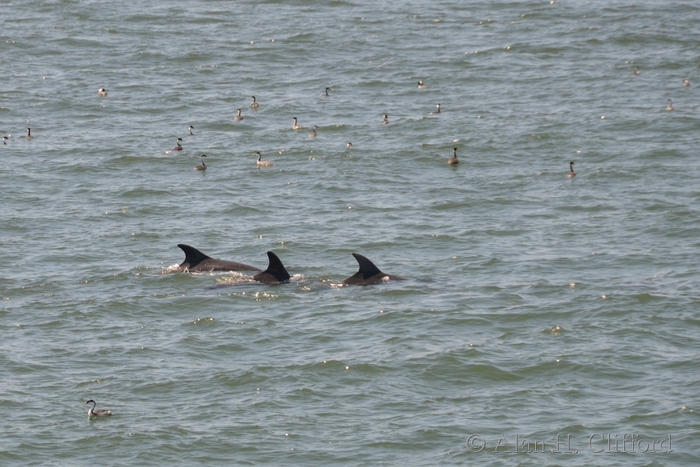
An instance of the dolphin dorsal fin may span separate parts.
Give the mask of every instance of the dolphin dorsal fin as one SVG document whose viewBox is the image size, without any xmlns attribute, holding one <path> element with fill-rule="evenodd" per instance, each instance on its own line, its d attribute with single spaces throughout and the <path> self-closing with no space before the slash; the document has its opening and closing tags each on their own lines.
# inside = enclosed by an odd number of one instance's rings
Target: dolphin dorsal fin
<svg viewBox="0 0 700 467">
<path fill-rule="evenodd" d="M 267 269 L 262 273 L 267 273 L 273 276 L 280 282 L 285 282 L 290 280 L 290 276 L 286 269 L 280 260 L 274 252 L 268 251 L 267 253 L 269 260 L 269 264 Z"/>
<path fill-rule="evenodd" d="M 190 265 L 186 266 L 191 269 L 197 266 L 201 262 L 207 259 L 211 258 L 195 248 L 185 244 L 178 244 L 177 246 L 182 249 L 186 256 L 184 263 L 188 263 Z"/>
<path fill-rule="evenodd" d="M 359 274 L 360 272 L 365 280 L 377 274 L 383 274 L 369 259 L 364 256 L 357 253 L 352 253 L 359 265 Z"/>
</svg>

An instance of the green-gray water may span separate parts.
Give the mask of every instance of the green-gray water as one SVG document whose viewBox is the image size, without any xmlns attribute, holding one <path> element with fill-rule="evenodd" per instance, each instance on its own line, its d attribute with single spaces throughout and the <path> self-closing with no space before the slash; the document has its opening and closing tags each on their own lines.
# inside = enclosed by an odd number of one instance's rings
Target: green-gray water
<svg viewBox="0 0 700 467">
<path fill-rule="evenodd" d="M 698 118 L 700 10 L 694 2 L 474 2 L 421 0 L 383 4 L 361 0 L 113 2 L 108 1 L 0 1 L 0 136 L 12 135 L 1 149 L 0 244 L 4 261 L 0 281 L 0 465 L 272 465 L 687 466 L 700 464 L 699 337 L 700 176 Z M 176 244 L 188 243 L 215 257 L 266 267 L 268 250 L 276 252 L 294 277 L 289 285 L 251 284 L 239 273 L 162 274 L 185 258 Z M 383 271 L 410 279 L 364 287 L 337 287 L 358 269 L 352 251 L 370 257 Z M 87 399 L 115 415 L 87 422 Z M 276 165 L 258 170 L 254 151 Z M 205 174 L 192 170 L 207 153 Z M 456 146 L 461 164 L 446 165 Z M 184 151 L 168 152 L 182 136 Z M 566 178 L 571 160 L 578 175 Z M 293 116 L 305 129 L 291 130 Z M 252 95 L 262 107 L 251 110 Z"/>
</svg>

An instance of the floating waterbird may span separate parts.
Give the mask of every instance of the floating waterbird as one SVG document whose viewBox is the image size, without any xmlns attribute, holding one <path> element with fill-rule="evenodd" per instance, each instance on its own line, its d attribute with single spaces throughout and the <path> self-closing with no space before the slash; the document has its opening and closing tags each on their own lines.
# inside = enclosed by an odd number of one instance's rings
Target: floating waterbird
<svg viewBox="0 0 700 467">
<path fill-rule="evenodd" d="M 176 147 L 173 148 L 172 151 L 179 151 L 183 150 L 183 148 L 179 142 L 184 140 L 181 138 L 177 138 L 176 144 L 177 143 Z"/>
<path fill-rule="evenodd" d="M 95 409 L 97 403 L 93 400 L 89 400 L 85 403 L 88 404 L 92 403 L 94 405 L 89 409 L 88 414 L 88 419 L 91 419 L 92 417 L 96 417 L 111 416 L 112 414 L 110 410 L 100 409 Z"/>
<path fill-rule="evenodd" d="M 459 162 L 457 155 L 457 148 L 453 148 L 453 157 L 452 157 L 446 162 L 450 165 L 457 165 Z"/>
<path fill-rule="evenodd" d="M 264 160 L 261 160 L 261 153 L 259 152 L 254 153 L 257 155 L 258 155 L 257 165 L 260 166 L 265 167 L 269 167 L 274 165 L 272 162 Z"/>
<path fill-rule="evenodd" d="M 208 156 L 204 155 L 206 154 L 202 154 L 200 159 L 201 159 L 202 164 L 195 167 L 194 170 L 199 171 L 205 171 L 207 168 L 206 164 L 204 162 L 203 158 Z"/>
</svg>

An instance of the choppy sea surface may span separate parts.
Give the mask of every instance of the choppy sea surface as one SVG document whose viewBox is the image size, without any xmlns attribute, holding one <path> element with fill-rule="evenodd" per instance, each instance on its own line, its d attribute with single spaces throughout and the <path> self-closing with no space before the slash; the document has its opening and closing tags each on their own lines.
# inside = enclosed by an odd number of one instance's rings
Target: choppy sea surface
<svg viewBox="0 0 700 467">
<path fill-rule="evenodd" d="M 0 465 L 223 465 L 376 466 L 380 465 L 581 466 L 690 466 L 700 464 L 700 265 L 700 182 L 698 93 L 700 89 L 700 5 L 690 1 L 498 1 L 421 0 L 379 3 L 361 0 L 107 2 L 103 0 L 21 1 L 0 1 L 0 132 L 9 139 L 0 148 L 0 246 L 4 263 L 0 275 Z M 178 242 L 191 245 L 214 257 L 267 267 L 266 251 L 276 252 L 293 277 L 289 284 L 272 286 L 251 282 L 247 273 L 166 273 L 185 259 Z M 382 271 L 407 278 L 359 288 L 339 285 L 358 269 L 351 252 L 367 255 Z M 87 421 L 88 398 L 114 415 Z M 257 168 L 255 151 L 275 166 Z M 455 147 L 461 164 L 447 165 Z M 208 170 L 194 171 L 204 153 Z M 171 152 L 180 136 L 184 150 Z M 293 116 L 305 128 L 293 131 Z M 567 179 L 571 160 L 577 175 Z"/>
</svg>

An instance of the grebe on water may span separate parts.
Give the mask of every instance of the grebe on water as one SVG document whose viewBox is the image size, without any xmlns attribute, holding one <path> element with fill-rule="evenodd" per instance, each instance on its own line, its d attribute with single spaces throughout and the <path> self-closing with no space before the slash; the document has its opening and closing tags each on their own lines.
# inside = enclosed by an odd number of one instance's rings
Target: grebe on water
<svg viewBox="0 0 700 467">
<path fill-rule="evenodd" d="M 570 164 L 570 171 L 571 172 L 567 173 L 567 178 L 572 178 L 576 176 L 576 172 L 573 169 L 574 161 L 571 161 Z"/>
<path fill-rule="evenodd" d="M 244 118 L 243 117 L 241 114 L 241 109 L 237 109 L 237 114 L 234 118 L 234 120 L 239 121 L 240 121 Z"/>
<path fill-rule="evenodd" d="M 418 87 L 419 89 L 423 89 L 427 88 L 427 85 L 424 84 L 423 81 L 419 81 L 418 83 Z"/>
<path fill-rule="evenodd" d="M 88 414 L 88 419 L 90 419 L 95 416 L 99 417 L 106 416 L 111 416 L 112 414 L 110 410 L 100 409 L 95 410 L 96 404 L 97 403 L 93 400 L 89 400 L 85 403 L 88 404 L 92 403 L 94 405 L 89 409 Z"/>
<path fill-rule="evenodd" d="M 293 127 L 291 127 L 295 130 L 298 130 L 304 128 L 300 125 L 298 125 L 297 121 L 297 117 L 293 117 Z"/>
<path fill-rule="evenodd" d="M 435 111 L 429 113 L 433 115 L 437 114 L 440 114 L 441 112 L 441 104 L 439 103 L 436 105 L 437 109 L 436 111 Z"/>
<path fill-rule="evenodd" d="M 102 97 L 106 97 L 108 94 L 106 89 L 102 88 L 101 87 L 98 91 L 99 96 Z"/>
<path fill-rule="evenodd" d="M 455 165 L 459 163 L 459 161 L 457 157 L 457 148 L 453 148 L 453 157 L 449 159 L 448 159 L 447 163 L 450 165 Z"/>
<path fill-rule="evenodd" d="M 388 116 L 386 113 L 383 117 L 382 125 L 383 124 L 389 124 Z"/>
<path fill-rule="evenodd" d="M 254 153 L 257 154 L 259 156 L 257 161 L 257 165 L 260 166 L 265 167 L 269 167 L 274 165 L 273 163 L 269 161 L 261 160 L 261 153 L 259 152 Z"/>
<path fill-rule="evenodd" d="M 206 154 L 202 154 L 200 159 L 201 159 L 202 164 L 195 167 L 194 170 L 199 171 L 205 171 L 207 168 L 206 164 L 204 162 L 203 158 L 208 156 L 204 155 Z"/>
<path fill-rule="evenodd" d="M 181 138 L 177 138 L 177 146 L 172 149 L 172 151 L 179 151 L 183 150 L 183 147 L 179 144 L 181 143 L 179 142 L 184 140 Z"/>
<path fill-rule="evenodd" d="M 260 104 L 256 102 L 256 98 L 255 96 L 251 96 L 251 97 L 253 100 L 252 104 L 250 106 L 251 108 L 256 109 L 260 107 Z"/>
<path fill-rule="evenodd" d="M 667 100 L 668 104 L 666 108 L 667 111 L 673 111 L 674 109 L 673 104 L 671 99 L 669 99 Z"/>
<path fill-rule="evenodd" d="M 26 139 L 33 139 L 33 136 L 31 135 L 30 128 L 27 128 L 27 134 Z"/>
</svg>

